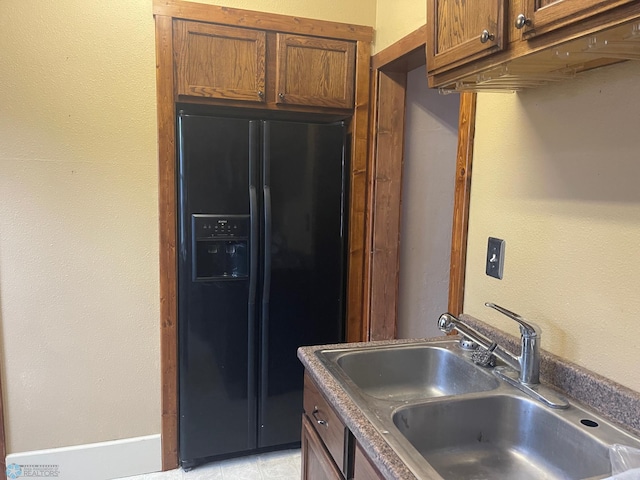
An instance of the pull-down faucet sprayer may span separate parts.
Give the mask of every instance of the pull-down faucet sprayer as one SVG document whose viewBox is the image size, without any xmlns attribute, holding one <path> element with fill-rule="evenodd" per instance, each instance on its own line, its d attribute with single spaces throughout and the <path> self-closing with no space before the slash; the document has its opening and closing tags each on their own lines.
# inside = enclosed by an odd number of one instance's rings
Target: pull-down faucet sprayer
<svg viewBox="0 0 640 480">
<path fill-rule="evenodd" d="M 540 327 L 517 314 L 496 304 L 486 302 L 485 306 L 492 308 L 518 323 L 521 335 L 521 351 L 519 357 L 507 351 L 460 319 L 448 313 L 442 314 L 438 321 L 438 326 L 441 331 L 449 333 L 455 329 L 465 338 L 479 345 L 478 354 L 474 353 L 471 358 L 474 362 L 484 366 L 492 365 L 491 358 L 493 354 L 518 373 L 517 379 L 504 371 L 504 367 L 495 368 L 496 375 L 513 385 L 547 404 L 553 408 L 565 408 L 569 405 L 565 398 L 548 388 L 541 385 L 539 380 L 540 370 L 540 351 L 541 331 Z"/>
</svg>

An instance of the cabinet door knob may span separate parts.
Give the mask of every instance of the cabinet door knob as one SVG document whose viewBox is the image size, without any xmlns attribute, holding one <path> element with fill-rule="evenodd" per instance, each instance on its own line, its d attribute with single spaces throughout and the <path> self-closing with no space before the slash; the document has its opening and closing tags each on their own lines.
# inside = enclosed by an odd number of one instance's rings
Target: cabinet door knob
<svg viewBox="0 0 640 480">
<path fill-rule="evenodd" d="M 281 100 L 283 100 L 285 96 L 284 93 L 279 93 L 278 96 Z"/>
<path fill-rule="evenodd" d="M 525 26 L 529 26 L 532 24 L 531 19 L 525 18 L 527 17 L 523 14 L 519 14 L 516 19 L 515 22 L 515 26 L 517 29 L 521 29 Z"/>
<path fill-rule="evenodd" d="M 495 38 L 495 36 L 485 29 L 485 30 L 482 31 L 480 38 L 481 43 L 487 43 L 490 39 L 492 42 Z"/>
<path fill-rule="evenodd" d="M 260 90 L 257 93 L 260 98 L 262 98 L 264 96 L 264 92 Z"/>
</svg>

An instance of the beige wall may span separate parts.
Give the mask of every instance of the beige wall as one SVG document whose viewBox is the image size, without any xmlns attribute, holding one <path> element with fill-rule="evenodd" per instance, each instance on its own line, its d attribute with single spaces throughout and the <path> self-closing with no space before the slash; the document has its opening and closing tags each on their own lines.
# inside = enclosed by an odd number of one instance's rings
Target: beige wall
<svg viewBox="0 0 640 480">
<path fill-rule="evenodd" d="M 94 0 L 66 0 L 58 2 L 0 1 L 0 270 L 1 355 L 8 448 L 10 453 L 160 433 L 160 407 L 156 116 L 155 101 L 154 34 L 150 0 L 119 0 L 107 3 Z M 253 0 L 215 3 L 309 17 L 374 25 L 375 0 L 310 2 Z"/>
<path fill-rule="evenodd" d="M 424 0 L 377 0 L 376 15 L 375 52 L 378 52 L 399 40 L 403 37 L 417 29 L 426 23 L 426 4 Z"/>
<path fill-rule="evenodd" d="M 354 24 L 360 25 L 375 26 L 376 16 L 375 0 L 351 0 L 345 1 L 333 0 L 208 0 L 199 0 L 198 3 L 203 3 L 273 13 Z"/>
<path fill-rule="evenodd" d="M 630 62 L 580 75 L 577 79 L 515 95 L 479 94 L 478 103 L 470 216 L 465 312 L 485 320 L 506 331 L 517 334 L 516 326 L 482 305 L 486 301 L 498 303 L 540 324 L 544 331 L 542 347 L 640 392 L 639 355 L 636 339 L 640 336 L 640 187 L 640 111 L 637 106 L 640 95 L 640 63 Z M 484 265 L 488 235 L 506 240 L 504 280 L 497 280 L 485 275 Z"/>
<path fill-rule="evenodd" d="M 0 2 L 0 86 L 0 298 L 0 318 L 2 322 L 2 359 L 8 453 L 157 433 L 160 425 L 159 378 L 157 196 L 153 24 L 148 2 L 123 2 L 116 6 L 93 0 L 57 2 L 27 2 L 13 0 Z"/>
</svg>

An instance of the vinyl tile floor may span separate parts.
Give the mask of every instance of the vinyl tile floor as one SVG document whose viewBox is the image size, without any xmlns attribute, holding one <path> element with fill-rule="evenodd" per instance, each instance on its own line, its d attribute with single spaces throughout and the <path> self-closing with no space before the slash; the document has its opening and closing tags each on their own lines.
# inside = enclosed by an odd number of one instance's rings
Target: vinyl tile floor
<svg viewBox="0 0 640 480">
<path fill-rule="evenodd" d="M 252 456 L 230 459 L 203 465 L 186 472 L 180 469 L 125 478 L 120 480 L 301 480 L 301 455 L 299 449 L 294 449 L 260 454 Z"/>
</svg>

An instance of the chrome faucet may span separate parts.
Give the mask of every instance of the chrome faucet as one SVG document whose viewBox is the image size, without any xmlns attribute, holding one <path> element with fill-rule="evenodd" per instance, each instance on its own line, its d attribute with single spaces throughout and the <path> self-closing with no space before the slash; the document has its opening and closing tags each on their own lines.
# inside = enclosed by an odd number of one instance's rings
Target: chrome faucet
<svg viewBox="0 0 640 480">
<path fill-rule="evenodd" d="M 478 345 L 486 355 L 473 355 L 472 358 L 474 362 L 488 367 L 490 354 L 494 355 L 504 362 L 519 373 L 521 369 L 519 360 L 513 355 L 482 334 L 471 327 L 461 320 L 449 313 L 446 313 L 441 315 L 438 321 L 438 328 L 445 333 L 450 333 L 455 329 L 465 338 Z"/>
<path fill-rule="evenodd" d="M 480 348 L 478 354 L 472 354 L 472 361 L 484 366 L 490 365 L 489 361 L 493 355 L 501 360 L 518 373 L 517 379 L 504 371 L 504 367 L 496 367 L 495 374 L 514 386 L 537 398 L 553 408 L 567 408 L 569 404 L 565 398 L 552 390 L 541 385 L 539 381 L 540 365 L 540 347 L 541 331 L 540 327 L 531 322 L 527 321 L 517 314 L 498 305 L 491 303 L 484 303 L 487 307 L 492 308 L 512 319 L 519 324 L 521 336 L 521 354 L 517 356 L 505 350 L 494 342 L 468 325 L 463 321 L 448 313 L 442 314 L 438 321 L 438 326 L 441 331 L 449 333 L 455 329 L 465 338 L 477 344 Z"/>
<path fill-rule="evenodd" d="M 494 309 L 515 321 L 519 324 L 521 336 L 521 351 L 520 356 L 513 358 L 519 363 L 519 381 L 524 384 L 531 385 L 539 383 L 540 360 L 540 341 L 542 332 L 539 326 L 527 321 L 517 314 L 498 305 L 491 303 L 485 303 L 485 306 Z"/>
</svg>

